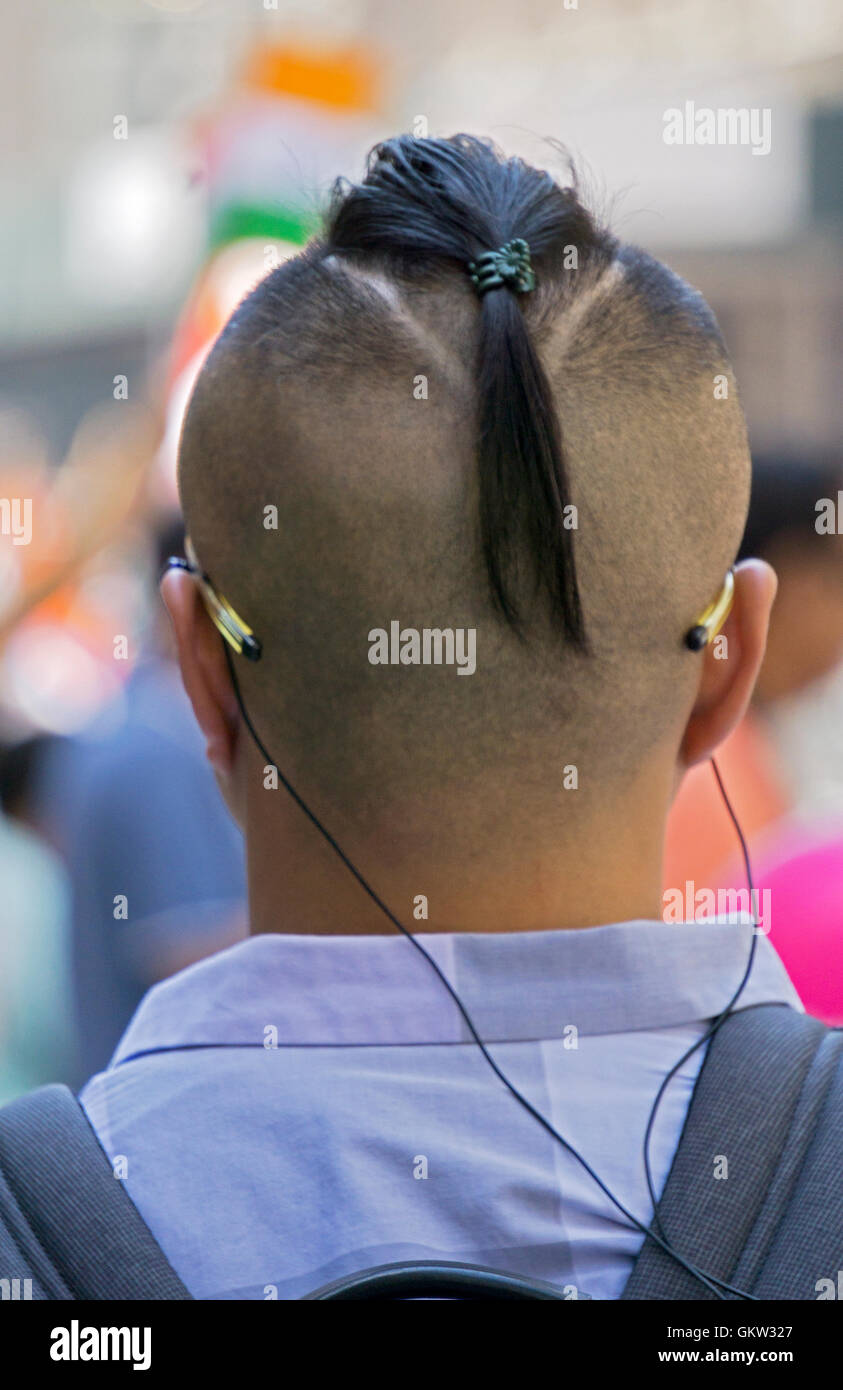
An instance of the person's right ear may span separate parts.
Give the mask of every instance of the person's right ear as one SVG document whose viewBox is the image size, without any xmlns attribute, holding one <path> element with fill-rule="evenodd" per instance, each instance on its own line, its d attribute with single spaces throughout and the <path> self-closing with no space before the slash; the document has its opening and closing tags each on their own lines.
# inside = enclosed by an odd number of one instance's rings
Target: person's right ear
<svg viewBox="0 0 843 1390">
<path fill-rule="evenodd" d="M 734 569 L 735 593 L 732 609 L 720 635 L 726 642 L 715 639 L 705 647 L 696 699 L 683 736 L 679 757 L 682 770 L 711 757 L 720 743 L 729 735 L 741 720 L 748 706 L 764 654 L 770 613 L 777 588 L 776 574 L 764 560 L 745 560 Z"/>
<path fill-rule="evenodd" d="M 228 800 L 231 789 L 237 740 L 241 722 L 239 708 L 226 661 L 221 636 L 209 617 L 194 580 L 186 571 L 173 568 L 164 573 L 161 583 L 161 594 L 172 622 L 183 683 L 206 743 L 207 757 Z"/>
</svg>

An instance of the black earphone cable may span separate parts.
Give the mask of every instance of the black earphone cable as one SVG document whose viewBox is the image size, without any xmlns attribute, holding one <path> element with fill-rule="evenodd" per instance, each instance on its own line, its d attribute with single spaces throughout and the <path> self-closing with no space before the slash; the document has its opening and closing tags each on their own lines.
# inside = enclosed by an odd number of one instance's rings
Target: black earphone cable
<svg viewBox="0 0 843 1390">
<path fill-rule="evenodd" d="M 268 766 L 274 768 L 279 780 L 293 800 L 324 838 L 366 893 L 404 937 L 409 940 L 434 971 L 455 1003 L 471 1036 L 494 1073 L 521 1105 L 584 1169 L 605 1195 L 633 1226 L 655 1242 L 661 1249 L 722 1301 L 729 1292 L 742 1299 L 758 1301 L 754 1295 L 735 1288 L 719 1278 L 701 1271 L 674 1249 L 661 1233 L 638 1219 L 612 1192 L 590 1165 L 506 1076 L 487 1049 L 459 996 L 435 960 L 405 927 L 366 880 L 327 829 L 307 805 L 269 753 L 257 732 L 245 706 L 229 648 L 225 640 L 221 638 L 233 687 L 242 719 Z M 721 1025 L 744 986 L 753 962 L 756 940 L 754 934 L 748 966 L 740 986 L 715 1024 L 680 1060 L 662 1083 L 651 1111 L 650 1120 L 664 1092 L 666 1083 L 686 1058 Z M 648 1121 L 645 1155 L 648 1186 L 653 1197 L 652 1181 L 646 1151 L 651 1125 Z M 722 790 L 722 782 L 715 766 L 715 771 Z M 727 799 L 730 812 L 734 820 L 734 813 Z"/>
</svg>

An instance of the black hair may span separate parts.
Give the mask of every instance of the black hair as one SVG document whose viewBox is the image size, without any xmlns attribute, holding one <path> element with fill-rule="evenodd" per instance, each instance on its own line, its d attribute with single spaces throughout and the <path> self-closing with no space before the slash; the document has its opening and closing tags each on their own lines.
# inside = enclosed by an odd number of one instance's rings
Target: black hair
<svg viewBox="0 0 843 1390">
<path fill-rule="evenodd" d="M 784 537 L 798 539 L 807 550 L 824 545 L 824 539 L 816 528 L 817 513 L 816 504 L 823 497 L 834 497 L 843 486 L 843 469 L 838 455 L 806 450 L 800 453 L 760 453 L 753 456 L 751 497 L 748 516 L 738 558 L 767 558 L 774 542 Z"/>
<path fill-rule="evenodd" d="M 576 248 L 575 268 L 610 263 L 617 245 L 580 203 L 574 188 L 563 188 L 548 174 L 516 158 L 504 158 L 491 143 L 465 134 L 445 139 L 418 139 L 406 134 L 377 145 L 369 155 L 367 173 L 359 185 L 337 182 L 326 222 L 324 254 L 356 255 L 411 278 L 429 270 L 456 269 L 467 278 L 470 262 L 516 238 L 526 240 L 540 288 L 564 281 L 565 254 Z M 493 601 L 516 632 L 522 627 L 514 590 L 522 539 L 526 539 L 536 585 L 549 595 L 552 616 L 574 648 L 588 650 L 575 565 L 572 531 L 562 524 L 570 493 L 560 426 L 549 383 L 525 321 L 529 298 L 502 286 L 481 295 L 477 369 L 480 538 Z"/>
</svg>

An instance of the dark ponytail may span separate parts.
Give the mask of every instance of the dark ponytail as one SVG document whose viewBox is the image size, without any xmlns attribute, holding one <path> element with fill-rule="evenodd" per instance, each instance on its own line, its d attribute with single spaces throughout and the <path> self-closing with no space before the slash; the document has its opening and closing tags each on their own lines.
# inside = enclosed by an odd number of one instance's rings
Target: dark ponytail
<svg viewBox="0 0 843 1390">
<path fill-rule="evenodd" d="M 608 239 L 600 233 L 572 190 L 559 187 L 549 174 L 515 159 L 504 159 L 490 143 L 463 134 L 447 139 L 417 139 L 406 134 L 374 148 L 364 180 L 358 185 L 337 184 L 327 223 L 326 253 L 367 253 L 407 275 L 451 264 L 468 278 L 471 261 L 519 237 L 527 243 L 539 282 L 562 278 L 564 254 L 574 245 L 579 269 L 596 256 L 608 256 Z M 510 624 L 520 631 L 520 615 L 513 593 L 525 540 L 536 588 L 546 589 L 553 618 L 576 649 L 587 649 L 570 529 L 563 527 L 563 513 L 570 500 L 559 424 L 549 384 L 525 323 L 521 296 L 503 284 L 482 294 L 478 358 L 480 535 L 493 601 Z"/>
</svg>

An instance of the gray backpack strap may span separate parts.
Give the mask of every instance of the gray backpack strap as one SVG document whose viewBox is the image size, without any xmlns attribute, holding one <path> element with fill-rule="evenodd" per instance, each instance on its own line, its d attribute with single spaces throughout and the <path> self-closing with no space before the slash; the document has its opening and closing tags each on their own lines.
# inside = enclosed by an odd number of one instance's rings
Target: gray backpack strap
<svg viewBox="0 0 843 1390">
<path fill-rule="evenodd" d="M 166 1259 L 119 1180 L 113 1176 L 111 1165 L 80 1105 L 67 1087 L 51 1084 L 0 1109 L 0 1275 L 11 1282 L 5 1297 L 47 1299 L 188 1299 L 192 1298 Z"/>
<path fill-rule="evenodd" d="M 709 1045 L 658 1211 L 663 1235 L 689 1263 L 763 1299 L 817 1300 L 823 1279 L 835 1280 L 843 1264 L 843 1034 L 785 1005 L 758 1005 L 736 1013 L 723 1024 Z M 647 1237 L 621 1298 L 712 1300 L 716 1297 Z"/>
</svg>

